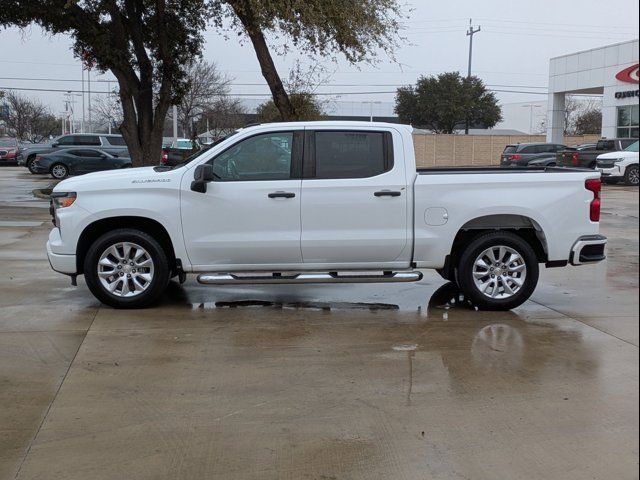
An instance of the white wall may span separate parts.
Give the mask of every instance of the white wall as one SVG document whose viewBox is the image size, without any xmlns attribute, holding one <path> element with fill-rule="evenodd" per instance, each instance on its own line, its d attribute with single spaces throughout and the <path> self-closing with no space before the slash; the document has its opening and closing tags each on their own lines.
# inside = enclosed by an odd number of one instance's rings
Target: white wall
<svg viewBox="0 0 640 480">
<path fill-rule="evenodd" d="M 560 114 L 559 116 L 561 96 L 568 93 L 603 93 L 603 115 L 602 136 L 616 137 L 616 107 L 626 105 L 638 103 L 638 98 L 615 99 L 615 91 L 638 90 L 638 84 L 627 83 L 619 81 L 614 77 L 617 73 L 625 68 L 638 63 L 639 56 L 639 43 L 637 39 L 631 41 L 576 53 L 550 59 L 549 78 L 548 116 L 550 120 L 547 129 L 547 140 L 551 142 L 559 142 L 562 138 L 563 127 Z"/>
</svg>

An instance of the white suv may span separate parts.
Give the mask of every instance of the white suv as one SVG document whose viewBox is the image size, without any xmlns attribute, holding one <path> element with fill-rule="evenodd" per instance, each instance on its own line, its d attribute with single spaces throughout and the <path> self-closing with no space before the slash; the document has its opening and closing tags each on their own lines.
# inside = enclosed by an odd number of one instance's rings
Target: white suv
<svg viewBox="0 0 640 480">
<path fill-rule="evenodd" d="M 639 143 L 636 141 L 622 151 L 611 152 L 597 156 L 597 168 L 601 173 L 604 180 L 613 182 L 623 180 L 626 185 L 635 186 L 639 186 L 639 173 L 638 169 L 639 163 Z"/>
</svg>

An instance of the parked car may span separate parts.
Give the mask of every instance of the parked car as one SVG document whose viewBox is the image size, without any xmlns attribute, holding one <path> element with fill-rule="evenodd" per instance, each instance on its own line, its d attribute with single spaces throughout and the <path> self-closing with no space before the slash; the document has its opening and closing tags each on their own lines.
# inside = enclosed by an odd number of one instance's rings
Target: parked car
<svg viewBox="0 0 640 480">
<path fill-rule="evenodd" d="M 123 137 L 119 135 L 80 133 L 60 136 L 51 143 L 47 144 L 38 144 L 27 148 L 22 152 L 22 156 L 24 163 L 31 173 L 37 173 L 32 168 L 36 155 L 50 153 L 62 148 L 79 147 L 98 147 L 101 151 L 117 155 L 128 149 Z"/>
<path fill-rule="evenodd" d="M 500 166 L 505 167 L 527 167 L 531 161 L 555 157 L 556 152 L 569 148 L 564 145 L 549 143 L 521 143 L 519 144 L 511 144 L 506 146 L 501 156 Z"/>
<path fill-rule="evenodd" d="M 17 165 L 17 158 L 19 149 L 19 145 L 18 141 L 14 138 L 6 137 L 2 137 L 0 140 L 0 165 Z"/>
<path fill-rule="evenodd" d="M 72 148 L 68 149 L 59 149 L 51 153 L 37 155 L 32 165 L 33 173 L 50 173 L 53 178 L 58 179 L 63 179 L 70 175 L 79 175 L 92 172 L 125 168 L 133 166 L 131 160 L 128 156 L 116 156 L 100 149 L 82 148 Z"/>
<path fill-rule="evenodd" d="M 573 148 L 580 151 L 582 150 L 595 149 L 597 145 L 597 143 L 585 143 L 583 144 L 573 145 L 572 148 Z"/>
<path fill-rule="evenodd" d="M 384 123 L 327 121 L 276 123 L 245 128 L 178 168 L 148 167 L 68 179 L 59 183 L 52 192 L 53 227 L 46 247 L 53 270 L 75 277 L 82 273 L 91 292 L 104 303 L 118 308 L 147 306 L 161 298 L 171 276 L 183 281 L 189 272 L 202 284 L 409 282 L 422 279 L 421 269 L 437 269 L 444 278 L 455 280 L 470 301 L 481 309 L 506 310 L 522 304 L 537 287 L 540 263 L 552 268 L 603 261 L 606 238 L 599 234 L 600 200 L 600 173 L 569 169 L 500 169 L 494 168 L 416 169 L 411 126 Z"/>
<path fill-rule="evenodd" d="M 189 157 L 200 150 L 202 146 L 198 141 L 194 142 L 191 139 L 179 138 L 174 140 L 169 147 L 163 148 L 160 165 L 175 166 L 184 162 Z"/>
<path fill-rule="evenodd" d="M 606 181 L 613 183 L 624 181 L 625 185 L 635 186 L 639 186 L 639 142 L 637 141 L 620 152 L 613 152 L 600 155 L 597 158 L 597 169 L 601 172 L 602 178 Z"/>
<path fill-rule="evenodd" d="M 562 151 L 557 154 L 556 162 L 558 166 L 569 167 L 574 167 L 596 169 L 596 160 L 599 155 L 610 152 L 618 152 L 623 150 L 638 140 L 637 138 L 617 138 L 615 139 L 602 139 L 597 142 L 595 148 L 579 150 L 571 150 Z"/>
</svg>

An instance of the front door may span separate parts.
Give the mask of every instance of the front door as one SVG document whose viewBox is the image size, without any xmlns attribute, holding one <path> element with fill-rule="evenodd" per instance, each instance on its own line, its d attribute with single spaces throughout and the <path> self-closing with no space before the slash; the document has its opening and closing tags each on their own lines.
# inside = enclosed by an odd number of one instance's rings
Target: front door
<svg viewBox="0 0 640 480">
<path fill-rule="evenodd" d="M 359 268 L 370 266 L 382 266 L 392 268 L 404 268 L 409 266 L 411 253 L 409 237 L 408 198 L 407 184 L 400 134 L 394 138 L 392 131 L 350 130 L 317 130 L 307 133 L 304 176 L 302 191 L 302 250 L 304 262 L 308 264 L 320 264 Z"/>
<path fill-rule="evenodd" d="M 201 193 L 191 191 L 190 184 L 193 177 L 191 172 L 187 173 L 182 183 L 181 210 L 185 243 L 191 264 L 198 270 L 212 269 L 221 270 L 281 269 L 288 265 L 294 266 L 302 262 L 300 243 L 301 168 L 303 131 L 285 131 L 256 134 L 238 141 L 209 161 L 213 166 L 215 180 L 207 185 L 207 192 Z"/>
</svg>

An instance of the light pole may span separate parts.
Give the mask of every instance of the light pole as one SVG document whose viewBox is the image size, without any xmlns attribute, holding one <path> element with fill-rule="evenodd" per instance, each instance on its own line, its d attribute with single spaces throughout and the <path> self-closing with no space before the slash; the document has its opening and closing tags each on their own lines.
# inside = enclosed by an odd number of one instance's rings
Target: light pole
<svg viewBox="0 0 640 480">
<path fill-rule="evenodd" d="M 361 102 L 364 104 L 369 104 L 370 108 L 370 112 L 369 119 L 370 122 L 373 122 L 373 105 L 376 104 L 380 104 L 383 102 L 379 101 L 375 101 L 372 100 L 368 101 Z"/>
<path fill-rule="evenodd" d="M 529 120 L 530 120 L 529 130 L 529 134 L 532 135 L 533 133 L 533 109 L 536 108 L 542 107 L 543 106 L 539 104 L 535 104 L 531 103 L 532 104 L 526 104 L 522 105 L 523 109 L 525 107 L 529 107 L 530 109 L 530 116 Z"/>
<path fill-rule="evenodd" d="M 472 20 L 470 17 L 469 22 L 469 28 L 466 33 L 467 36 L 469 36 L 469 45 L 468 66 L 467 79 L 471 79 L 472 52 L 473 44 L 473 38 L 474 34 L 481 31 L 481 26 L 478 26 L 476 30 L 472 25 Z M 468 118 L 465 122 L 465 134 L 469 135 L 469 123 Z"/>
</svg>

